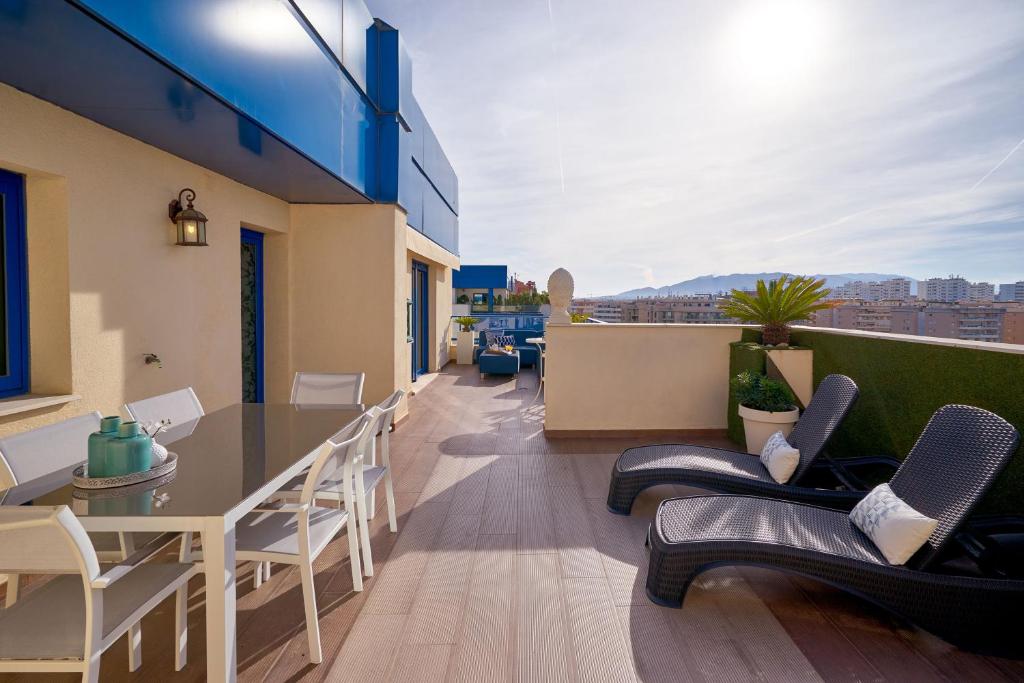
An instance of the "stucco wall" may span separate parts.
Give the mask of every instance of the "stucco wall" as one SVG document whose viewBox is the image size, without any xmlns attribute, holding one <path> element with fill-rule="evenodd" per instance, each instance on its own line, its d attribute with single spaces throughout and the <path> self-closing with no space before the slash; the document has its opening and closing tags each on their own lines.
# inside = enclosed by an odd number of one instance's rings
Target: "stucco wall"
<svg viewBox="0 0 1024 683">
<path fill-rule="evenodd" d="M 192 384 L 208 411 L 241 400 L 239 228 L 249 226 L 271 234 L 288 231 L 290 209 L 284 202 L 6 86 L 0 86 L 0 167 L 26 175 L 31 341 L 33 392 L 79 393 L 82 399 L 68 405 L 0 418 L 0 435 L 89 411 L 114 412 L 125 402 Z M 207 248 L 176 248 L 166 205 L 186 185 L 197 190 L 196 206 L 209 217 Z M 272 331 L 288 316 L 287 297 L 270 295 L 267 302 L 267 376 L 276 393 L 287 370 L 276 366 L 287 357 L 287 337 Z M 266 288 L 269 293 L 285 288 L 288 242 L 271 238 L 267 242 Z M 163 369 L 142 363 L 145 352 L 157 353 L 163 360 Z"/>
<path fill-rule="evenodd" d="M 729 325 L 578 324 L 574 325 L 549 325 L 544 333 L 547 343 L 545 374 L 545 429 L 552 431 L 602 431 L 726 429 L 729 380 L 729 343 L 740 340 L 742 327 Z"/>
<path fill-rule="evenodd" d="M 410 352 L 405 337 L 405 303 L 409 294 L 412 257 L 430 265 L 432 371 L 448 360 L 444 340 L 451 312 L 451 271 L 459 259 L 407 226 L 405 212 L 393 205 L 291 205 L 16 90 L 0 86 L 0 166 L 26 175 L 32 389 L 34 393 L 82 395 L 81 401 L 0 418 L 0 436 L 94 410 L 116 413 L 124 402 L 192 385 L 207 412 L 241 400 L 240 274 L 239 229 L 244 227 L 264 232 L 265 348 L 266 401 L 287 402 L 294 371 L 366 371 L 365 402 L 379 402 L 398 387 L 410 389 Z M 186 185 L 197 191 L 196 207 L 208 215 L 208 248 L 174 247 L 174 226 L 167 218 L 167 204 Z M 144 365 L 143 355 L 150 352 L 160 355 L 164 368 Z"/>
<path fill-rule="evenodd" d="M 399 331 L 395 305 L 399 270 L 386 266 L 394 263 L 405 225 L 403 213 L 392 205 L 293 205 L 290 239 L 292 266 L 292 363 L 294 371 L 349 372 L 364 371 L 367 376 L 363 399 L 368 403 L 381 401 L 396 389 L 395 358 L 397 346 L 393 342 L 400 332 L 404 346 L 404 303 Z"/>
</svg>

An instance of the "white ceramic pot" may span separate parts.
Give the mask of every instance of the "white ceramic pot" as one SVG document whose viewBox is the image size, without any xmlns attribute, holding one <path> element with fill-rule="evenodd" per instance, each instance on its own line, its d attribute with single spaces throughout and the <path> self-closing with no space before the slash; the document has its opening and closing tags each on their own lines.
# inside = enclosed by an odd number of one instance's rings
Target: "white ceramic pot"
<svg viewBox="0 0 1024 683">
<path fill-rule="evenodd" d="M 457 334 L 457 341 L 456 354 L 457 364 L 464 365 L 473 365 L 473 354 L 476 343 L 477 333 L 472 331 L 459 331 Z"/>
<path fill-rule="evenodd" d="M 799 417 L 799 409 L 776 412 L 760 411 L 740 405 L 738 411 L 739 415 L 743 418 L 747 452 L 753 454 L 760 455 L 767 440 L 777 431 L 782 431 L 783 435 L 788 437 Z"/>
</svg>

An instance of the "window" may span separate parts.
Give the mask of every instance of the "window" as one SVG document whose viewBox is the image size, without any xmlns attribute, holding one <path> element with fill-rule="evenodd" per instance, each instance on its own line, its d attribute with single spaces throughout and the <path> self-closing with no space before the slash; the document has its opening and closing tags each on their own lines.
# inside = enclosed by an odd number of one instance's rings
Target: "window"
<svg viewBox="0 0 1024 683">
<path fill-rule="evenodd" d="M 0 274 L 0 323 L 3 332 L 0 336 L 0 398 L 29 392 L 27 293 L 27 271 L 25 257 L 25 234 L 24 181 L 22 176 L 0 170 Z"/>
<path fill-rule="evenodd" d="M 472 303 L 480 305 L 487 304 L 487 294 L 483 293 L 474 293 Z"/>
</svg>

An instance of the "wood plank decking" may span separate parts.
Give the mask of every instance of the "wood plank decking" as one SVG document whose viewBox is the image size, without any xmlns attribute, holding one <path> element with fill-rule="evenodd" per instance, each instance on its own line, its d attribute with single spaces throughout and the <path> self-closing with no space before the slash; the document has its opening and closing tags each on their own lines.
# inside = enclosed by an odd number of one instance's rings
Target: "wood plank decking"
<svg viewBox="0 0 1024 683">
<path fill-rule="evenodd" d="M 760 569 L 720 569 L 705 574 L 690 592 L 684 610 L 665 609 L 648 602 L 643 589 L 647 560 L 642 538 L 657 503 L 662 497 L 692 492 L 665 486 L 644 492 L 630 517 L 613 516 L 605 509 L 608 475 L 617 453 L 643 439 L 545 439 L 542 429 L 543 403 L 533 404 L 536 376 L 528 369 L 518 379 L 480 378 L 474 369 L 450 365 L 412 400 L 412 413 L 391 437 L 401 531 L 391 535 L 380 495 L 372 540 L 376 572 L 363 593 L 352 593 L 345 538 L 336 540 L 315 565 L 325 661 L 317 667 L 308 663 L 298 571 L 276 566 L 272 580 L 253 591 L 249 567 L 240 572 L 238 610 L 240 680 L 475 681 L 906 681 L 1023 680 L 1024 663 L 970 655 L 898 622 L 861 601 L 821 584 Z M 189 667 L 175 675 L 172 657 L 172 602 L 166 602 L 144 622 L 143 668 L 128 675 L 126 645 L 118 642 L 103 658 L 102 680 L 202 680 L 204 669 L 203 585 L 199 578 L 191 585 Z M 0 680 L 76 680 L 65 676 L 9 676 Z"/>
</svg>

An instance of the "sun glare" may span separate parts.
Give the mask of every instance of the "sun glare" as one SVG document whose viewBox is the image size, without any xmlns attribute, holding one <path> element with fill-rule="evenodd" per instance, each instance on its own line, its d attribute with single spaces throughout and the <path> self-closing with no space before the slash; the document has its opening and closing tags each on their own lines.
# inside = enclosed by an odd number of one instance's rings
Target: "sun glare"
<svg viewBox="0 0 1024 683">
<path fill-rule="evenodd" d="M 745 87 L 772 89 L 799 87 L 826 56 L 828 39 L 828 18 L 820 1 L 810 0 L 761 0 L 743 6 L 734 17 L 727 28 L 724 43 L 724 62 L 731 78 Z"/>
</svg>

